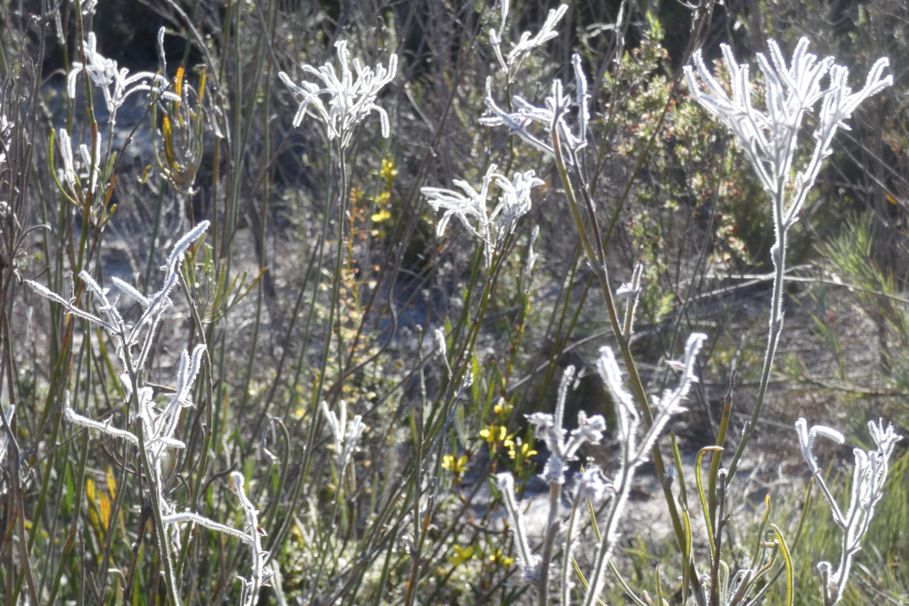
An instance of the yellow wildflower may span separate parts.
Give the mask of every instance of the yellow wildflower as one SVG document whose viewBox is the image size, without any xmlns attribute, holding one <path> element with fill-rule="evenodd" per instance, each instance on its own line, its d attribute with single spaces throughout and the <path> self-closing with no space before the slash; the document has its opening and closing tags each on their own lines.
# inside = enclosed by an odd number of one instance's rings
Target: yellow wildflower
<svg viewBox="0 0 909 606">
<path fill-rule="evenodd" d="M 444 455 L 441 464 L 442 468 L 450 472 L 456 476 L 460 476 L 465 470 L 468 459 L 467 455 L 462 455 L 458 457 L 451 455 Z"/>
<path fill-rule="evenodd" d="M 387 209 L 382 209 L 370 216 L 373 223 L 380 223 L 386 221 L 392 217 L 391 212 Z"/>
<path fill-rule="evenodd" d="M 514 562 L 514 558 L 503 553 L 500 548 L 495 548 L 492 553 L 488 557 L 489 562 L 492 564 L 498 564 L 504 567 L 510 567 Z"/>
<path fill-rule="evenodd" d="M 517 437 L 517 443 L 508 444 L 508 457 L 513 460 L 524 461 L 539 453 L 527 443 L 523 443 L 521 439 Z"/>
<path fill-rule="evenodd" d="M 455 545 L 453 548 L 454 554 L 449 557 L 449 563 L 455 567 L 460 565 L 471 559 L 474 556 L 475 548 L 472 544 L 462 548 L 460 545 Z"/>
<path fill-rule="evenodd" d="M 379 173 L 380 178 L 387 184 L 390 184 L 398 174 L 394 161 L 390 158 L 384 158 L 382 161 Z"/>
<path fill-rule="evenodd" d="M 494 408 L 494 412 L 499 418 L 506 419 L 508 418 L 513 408 L 504 398 L 500 398 L 498 402 Z"/>
</svg>

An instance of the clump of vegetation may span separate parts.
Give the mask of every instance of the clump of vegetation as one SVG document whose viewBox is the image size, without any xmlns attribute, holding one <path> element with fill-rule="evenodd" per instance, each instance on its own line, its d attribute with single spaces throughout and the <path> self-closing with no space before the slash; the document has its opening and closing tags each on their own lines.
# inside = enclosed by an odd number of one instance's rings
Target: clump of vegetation
<svg viewBox="0 0 909 606">
<path fill-rule="evenodd" d="M 838 29 L 793 41 L 785 10 L 763 23 L 764 0 L 745 13 L 711 2 L 548 6 L 535 0 L 476 4 L 152 2 L 141 12 L 121 3 L 68 0 L 0 9 L 0 241 L 0 589 L 5 603 L 192 604 L 438 603 L 703 605 L 899 603 L 906 598 L 907 460 L 904 449 L 907 331 L 905 244 L 893 227 L 906 224 L 897 157 L 906 140 L 898 100 L 906 86 L 876 44 L 859 45 L 885 9 L 861 8 L 844 54 L 808 52 L 835 45 Z M 851 352 L 862 340 L 837 313 L 875 328 L 874 373 L 857 377 Z M 825 213 L 832 192 L 852 192 L 852 220 L 842 228 Z M 855 159 L 878 134 L 866 115 L 892 109 L 885 147 Z M 871 438 L 845 458 L 838 447 L 865 425 Z M 868 73 L 864 86 L 852 90 L 845 62 Z M 136 37 L 123 49 L 109 30 L 113 21 Z M 886 52 L 907 48 L 905 36 L 895 31 Z M 878 192 L 885 206 L 861 199 L 862 186 Z"/>
</svg>

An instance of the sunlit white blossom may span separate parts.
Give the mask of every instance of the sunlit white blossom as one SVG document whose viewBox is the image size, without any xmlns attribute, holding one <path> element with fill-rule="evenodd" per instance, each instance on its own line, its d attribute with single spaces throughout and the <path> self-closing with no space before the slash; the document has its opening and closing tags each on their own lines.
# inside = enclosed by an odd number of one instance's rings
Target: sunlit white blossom
<svg viewBox="0 0 909 606">
<path fill-rule="evenodd" d="M 750 161 L 765 190 L 775 196 L 787 196 L 782 203 L 774 206 L 775 217 L 785 230 L 795 222 L 825 158 L 831 155 L 833 138 L 839 128 L 848 128 L 846 122 L 862 102 L 892 84 L 892 75 L 883 75 L 889 64 L 888 58 L 878 59 L 869 72 L 864 86 L 854 93 L 848 83 L 848 68 L 835 63 L 833 56 L 820 59 L 807 51 L 810 42 L 804 37 L 798 42 L 788 66 L 777 43 L 769 40 L 769 57 L 757 52 L 756 59 L 763 81 L 764 110 L 755 104 L 748 66 L 737 63 L 729 46 L 724 44 L 721 48 L 731 87 L 731 93 L 710 73 L 700 50 L 694 54 L 693 64 L 684 67 L 692 97 L 731 130 Z M 814 150 L 801 167 L 794 167 L 803 120 L 811 113 L 817 117 L 813 134 Z"/>
<path fill-rule="evenodd" d="M 488 267 L 495 251 L 514 230 L 519 219 L 531 210 L 531 194 L 533 189 L 542 185 L 543 181 L 535 177 L 534 171 L 517 172 L 510 179 L 497 172 L 497 166 L 493 163 L 485 174 L 479 191 L 463 180 L 457 179 L 452 182 L 458 190 L 430 187 L 425 187 L 420 190 L 434 211 L 444 211 L 437 225 L 437 235 L 443 235 L 451 218 L 455 218 L 474 236 L 480 240 L 484 247 L 484 260 Z M 488 200 L 493 183 L 500 192 L 493 210 L 488 210 Z"/>
<path fill-rule="evenodd" d="M 390 55 L 387 67 L 379 64 L 372 68 L 366 66 L 357 58 L 352 59 L 345 40 L 336 43 L 340 74 L 330 62 L 318 68 L 304 63 L 301 71 L 317 80 L 295 83 L 288 74 L 282 71 L 278 75 L 281 80 L 291 91 L 299 105 L 292 124 L 297 128 L 307 114 L 323 122 L 329 140 L 338 139 L 342 148 L 349 147 L 356 126 L 372 113 L 378 114 L 383 137 L 387 138 L 390 133 L 389 119 L 386 110 L 376 103 L 380 91 L 395 78 L 397 67 L 397 58 L 395 54 Z"/>
<path fill-rule="evenodd" d="M 558 392 L 555 412 L 551 414 L 539 412 L 527 415 L 527 420 L 534 426 L 536 438 L 543 440 L 550 453 L 541 477 L 548 483 L 564 484 L 570 462 L 577 460 L 577 453 L 584 444 L 596 444 L 600 443 L 606 430 L 606 422 L 602 415 L 589 416 L 582 410 L 578 412 L 577 427 L 569 433 L 563 426 L 565 404 L 568 391 L 575 378 L 575 369 L 569 366 L 563 375 Z"/>
<path fill-rule="evenodd" d="M 348 419 L 346 402 L 342 399 L 338 404 L 338 414 L 328 408 L 328 404 L 324 401 L 320 403 L 320 409 L 328 424 L 333 437 L 336 456 L 340 467 L 345 467 L 355 451 L 366 428 L 360 415 L 355 415 L 352 419 Z"/>
<path fill-rule="evenodd" d="M 635 408 L 634 399 L 624 386 L 620 369 L 612 349 L 608 347 L 601 348 L 598 363 L 598 370 L 616 405 L 616 436 L 622 448 L 620 469 L 614 481 L 614 494 L 608 511 L 601 541 L 583 603 L 587 606 L 596 604 L 603 586 L 607 569 L 619 537 L 619 523 L 627 505 L 631 487 L 636 471 L 648 458 L 649 454 L 671 418 L 685 410 L 681 405 L 691 386 L 697 379 L 693 371 L 697 354 L 706 336 L 700 333 L 692 333 L 686 343 L 681 376 L 676 387 L 665 391 L 662 397 L 656 401 L 660 410 L 647 429 L 640 435 L 640 418 Z"/>
<path fill-rule="evenodd" d="M 101 145 L 100 136 L 94 136 L 94 144 L 90 147 L 84 143 L 80 144 L 78 148 L 79 165 L 77 166 L 74 156 L 71 139 L 66 129 L 60 128 L 57 132 L 57 141 L 62 166 L 59 179 L 65 187 L 67 194 L 77 200 L 83 196 L 94 197 L 101 183 L 102 168 Z"/>
<path fill-rule="evenodd" d="M 501 0 L 500 5 L 500 25 L 498 30 L 492 28 L 489 33 L 489 39 L 500 65 L 510 79 L 514 76 L 523 61 L 536 49 L 541 47 L 559 35 L 556 27 L 567 11 L 568 5 L 563 3 L 554 9 L 550 9 L 545 20 L 537 34 L 532 34 L 528 31 L 523 32 L 518 41 L 513 44 L 511 49 L 505 56 L 502 49 L 503 37 L 509 13 L 509 0 Z"/>
<path fill-rule="evenodd" d="M 575 103 L 577 107 L 576 125 L 573 129 L 568 122 L 569 110 L 573 100 L 565 93 L 562 81 L 558 79 L 553 80 L 550 95 L 545 99 L 543 107 L 538 107 L 516 94 L 512 99 L 513 110 L 509 111 L 499 106 L 488 89 L 485 99 L 487 114 L 480 118 L 480 124 L 492 127 L 505 126 L 509 131 L 534 147 L 548 154 L 554 153 L 551 143 L 553 132 L 557 135 L 560 144 L 566 153 L 566 163 L 571 164 L 576 163 L 576 154 L 587 145 L 587 130 L 589 119 L 589 95 L 587 89 L 587 82 L 579 55 L 575 54 L 571 60 L 575 77 Z"/>
<path fill-rule="evenodd" d="M 115 60 L 104 57 L 97 49 L 97 40 L 94 32 L 89 32 L 84 43 L 85 62 L 74 61 L 67 75 L 67 91 L 70 98 L 74 99 L 76 95 L 77 81 L 84 69 L 92 84 L 101 90 L 109 116 L 108 120 L 111 125 L 115 124 L 117 111 L 129 96 L 139 92 L 150 92 L 166 100 L 180 101 L 178 96 L 165 90 L 169 83 L 165 77 L 153 72 L 141 71 L 131 75 L 126 67 L 120 68 Z"/>
</svg>

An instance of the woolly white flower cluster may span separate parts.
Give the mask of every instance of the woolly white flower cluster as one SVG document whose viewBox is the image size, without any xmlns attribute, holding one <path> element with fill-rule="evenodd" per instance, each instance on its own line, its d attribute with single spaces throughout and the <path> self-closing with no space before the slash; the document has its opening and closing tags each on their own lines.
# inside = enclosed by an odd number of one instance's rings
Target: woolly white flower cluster
<svg viewBox="0 0 909 606">
<path fill-rule="evenodd" d="M 693 57 L 694 65 L 684 67 L 692 97 L 731 130 L 753 166 L 764 189 L 774 196 L 788 199 L 774 206 L 775 225 L 786 230 L 795 222 L 820 169 L 822 160 L 832 154 L 832 140 L 839 128 L 848 128 L 846 121 L 862 102 L 892 84 L 892 75 L 883 76 L 889 62 L 887 58 L 878 59 L 869 71 L 864 88 L 854 92 L 848 85 L 848 68 L 836 64 L 833 56 L 820 59 L 807 51 L 810 42 L 804 37 L 798 42 L 788 66 L 776 41 L 769 40 L 770 59 L 758 52 L 756 58 L 763 80 L 764 111 L 754 105 L 748 66 L 737 63 L 728 44 L 720 45 L 731 85 L 731 96 L 705 65 L 701 52 L 697 51 Z M 816 126 L 813 134 L 814 150 L 800 169 L 793 173 L 802 122 L 808 113 L 816 115 Z"/>
<path fill-rule="evenodd" d="M 131 75 L 126 67 L 120 68 L 115 60 L 104 57 L 97 49 L 97 40 L 94 32 L 89 32 L 84 44 L 85 62 L 74 61 L 71 69 L 67 75 L 67 91 L 70 98 L 74 99 L 76 95 L 77 79 L 83 71 L 88 74 L 91 83 L 102 91 L 106 107 L 109 114 L 108 121 L 112 128 L 116 121 L 116 113 L 130 95 L 143 91 L 152 93 L 164 99 L 180 102 L 180 97 L 165 90 L 169 84 L 168 80 L 160 74 L 146 71 L 141 71 Z"/>
<path fill-rule="evenodd" d="M 692 384 L 698 381 L 694 371 L 696 357 L 707 335 L 701 333 L 692 333 L 687 340 L 682 361 L 679 365 L 680 375 L 677 386 L 673 389 L 666 389 L 661 398 L 655 398 L 654 407 L 660 410 L 640 439 L 639 435 L 640 420 L 632 396 L 624 386 L 620 370 L 613 351 L 608 347 L 601 348 L 598 363 L 598 370 L 616 405 L 617 437 L 622 447 L 621 465 L 615 481 L 615 493 L 604 528 L 603 537 L 595 559 L 594 568 L 584 602 L 585 606 L 594 606 L 605 581 L 605 574 L 615 546 L 618 541 L 618 526 L 626 505 L 636 470 L 647 461 L 650 451 L 673 416 L 685 411 L 682 402 L 689 392 Z"/>
<path fill-rule="evenodd" d="M 474 236 L 480 240 L 484 248 L 484 261 L 488 267 L 496 250 L 515 229 L 520 218 L 531 210 L 531 191 L 544 183 L 536 177 L 534 171 L 517 172 L 510 179 L 497 172 L 497 167 L 494 163 L 488 168 L 478 192 L 466 181 L 458 179 L 452 182 L 461 191 L 434 187 L 422 187 L 421 192 L 435 211 L 445 211 L 437 226 L 437 235 L 443 235 L 451 218 L 455 218 Z M 494 183 L 501 192 L 491 212 L 487 209 L 490 187 Z"/>
<path fill-rule="evenodd" d="M 506 72 L 508 79 L 512 79 L 523 61 L 535 50 L 558 36 L 556 27 L 567 11 L 568 5 L 563 3 L 555 9 L 550 9 L 544 22 L 537 34 L 532 34 L 528 31 L 523 32 L 517 42 L 513 44 L 511 50 L 504 56 L 502 49 L 502 41 L 508 18 L 510 5 L 509 0 L 502 0 L 500 5 L 501 17 L 499 30 L 491 29 L 489 33 L 489 39 L 502 70 Z"/>
<path fill-rule="evenodd" d="M 847 583 L 855 554 L 860 550 L 862 540 L 867 532 L 874 514 L 874 509 L 881 498 L 889 469 L 889 462 L 896 444 L 901 439 L 889 423 L 885 428 L 882 420 L 867 423 L 868 431 L 876 446 L 874 450 L 853 449 L 854 463 L 848 509 L 843 513 L 822 475 L 813 450 L 815 438 L 821 436 L 842 445 L 846 440 L 840 431 L 824 426 L 816 425 L 809 429 L 805 418 L 799 418 L 795 425 L 801 451 L 806 462 L 828 503 L 834 521 L 843 534 L 842 546 L 839 561 L 835 569 L 827 560 L 817 564 L 825 583 L 823 588 L 826 605 L 837 604 L 841 599 Z"/>
<path fill-rule="evenodd" d="M 338 406 L 339 410 L 338 414 L 328 408 L 328 404 L 324 401 L 320 403 L 320 409 L 328 424 L 334 440 L 334 446 L 339 468 L 345 468 L 351 457 L 356 450 L 359 442 L 367 426 L 362 421 L 361 415 L 356 415 L 348 422 L 347 406 L 345 401 L 341 400 Z"/>
<path fill-rule="evenodd" d="M 479 120 L 481 124 L 492 127 L 505 126 L 512 133 L 534 147 L 550 155 L 556 153 L 553 144 L 560 144 L 559 152 L 565 154 L 568 165 L 578 165 L 577 153 L 587 145 L 587 129 L 590 116 L 589 109 L 589 97 L 587 83 L 579 55 L 575 54 L 572 58 L 572 65 L 575 77 L 575 102 L 577 106 L 576 126 L 573 130 L 568 122 L 569 109 L 573 100 L 564 93 L 564 85 L 560 79 L 553 79 L 550 95 L 544 100 L 544 107 L 536 107 L 519 95 L 515 95 L 512 100 L 515 110 L 510 112 L 503 109 L 496 103 L 489 89 L 485 99 L 488 113 Z M 545 130 L 543 135 L 536 134 L 531 128 L 534 124 L 543 126 Z"/>
<path fill-rule="evenodd" d="M 379 118 L 383 137 L 387 138 L 390 133 L 389 119 L 386 110 L 377 104 L 378 93 L 395 78 L 397 67 L 397 55 L 391 54 L 387 67 L 380 64 L 373 68 L 366 66 L 358 59 L 351 60 L 346 41 L 338 41 L 336 46 L 341 76 L 330 62 L 316 68 L 305 63 L 302 67 L 303 72 L 315 78 L 317 82 L 303 81 L 298 85 L 283 71 L 279 72 L 279 78 L 288 87 L 299 104 L 292 123 L 296 128 L 300 125 L 305 115 L 309 114 L 324 123 L 328 140 L 338 139 L 342 149 L 349 148 L 356 126 L 372 113 L 376 113 Z"/>
<path fill-rule="evenodd" d="M 78 146 L 79 165 L 75 162 L 71 138 L 65 128 L 59 128 L 57 132 L 57 142 L 63 167 L 58 173 L 58 179 L 64 187 L 64 191 L 74 202 L 86 198 L 93 199 L 97 193 L 102 180 L 101 136 L 97 135 L 93 136 L 94 143 L 90 147 L 83 143 Z"/>
<path fill-rule="evenodd" d="M 568 390 L 575 377 L 575 368 L 569 365 L 564 374 L 559 387 L 556 406 L 554 414 L 537 412 L 527 416 L 528 421 L 535 427 L 535 437 L 543 440 L 550 454 L 541 476 L 547 483 L 564 484 L 569 463 L 577 459 L 577 453 L 585 443 L 599 444 L 607 427 L 603 415 L 587 416 L 583 410 L 578 411 L 577 427 L 569 433 L 563 426 L 565 404 Z"/>
<path fill-rule="evenodd" d="M 684 411 L 682 403 L 697 379 L 694 370 L 697 354 L 706 338 L 705 334 L 695 333 L 688 338 L 682 360 L 674 365 L 681 373 L 675 388 L 665 390 L 653 403 L 659 411 L 652 424 L 640 435 L 640 419 L 632 396 L 624 387 L 621 372 L 611 347 L 602 347 L 598 361 L 598 370 L 616 405 L 616 438 L 621 447 L 619 468 L 613 480 L 609 480 L 597 465 L 588 465 L 579 475 L 575 488 L 575 506 L 586 499 L 596 502 L 613 495 L 603 525 L 603 537 L 595 556 L 594 566 L 585 595 L 584 605 L 591 606 L 597 602 L 614 549 L 619 539 L 618 528 L 625 509 L 636 470 L 647 461 L 650 451 L 672 417 Z M 549 483 L 551 496 L 557 497 L 566 477 L 568 463 L 576 459 L 579 448 L 585 443 L 596 444 L 602 440 L 606 422 L 601 415 L 589 417 L 581 410 L 578 417 L 578 427 L 569 433 L 563 427 L 564 406 L 568 390 L 574 379 L 574 370 L 568 367 L 561 381 L 554 414 L 535 413 L 526 417 L 536 427 L 536 436 L 544 441 L 550 453 L 541 477 Z M 515 538 L 515 543 L 523 578 L 528 581 L 548 582 L 540 576 L 547 565 L 546 559 L 532 552 L 521 508 L 514 495 L 514 480 L 509 472 L 495 476 L 508 512 Z M 564 539 L 563 558 L 572 553 L 575 516 L 573 511 Z M 554 539 L 560 523 L 556 516 L 558 498 L 550 500 L 550 528 L 557 529 L 548 535 Z M 563 565 L 562 586 L 563 603 L 568 603 L 572 583 L 568 571 Z"/>
</svg>

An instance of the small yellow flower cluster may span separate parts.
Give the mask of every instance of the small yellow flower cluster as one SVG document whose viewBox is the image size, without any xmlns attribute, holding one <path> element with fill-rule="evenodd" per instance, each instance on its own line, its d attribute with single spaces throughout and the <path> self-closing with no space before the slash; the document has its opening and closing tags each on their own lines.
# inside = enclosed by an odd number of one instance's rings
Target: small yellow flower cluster
<svg viewBox="0 0 909 606">
<path fill-rule="evenodd" d="M 464 546 L 458 545 L 453 545 L 453 554 L 448 557 L 449 564 L 453 567 L 457 567 L 473 559 L 482 560 L 485 564 L 507 568 L 514 564 L 514 558 L 509 556 L 498 547 L 493 548 L 489 553 L 484 553 L 484 550 L 479 548 L 473 544 Z"/>
<path fill-rule="evenodd" d="M 443 469 L 452 473 L 458 479 L 466 469 L 468 458 L 466 454 L 458 456 L 452 454 L 443 456 L 441 465 Z"/>
<path fill-rule="evenodd" d="M 518 465 L 538 454 L 538 451 L 533 448 L 530 444 L 522 442 L 521 438 L 516 438 L 515 443 L 509 446 L 508 455 L 510 459 L 515 460 Z"/>
<path fill-rule="evenodd" d="M 449 563 L 454 567 L 456 567 L 466 562 L 472 558 L 476 550 L 475 546 L 471 544 L 466 546 L 454 545 L 453 548 L 454 553 L 448 558 Z"/>
<path fill-rule="evenodd" d="M 501 425 L 494 421 L 484 428 L 479 431 L 479 436 L 488 443 L 490 450 L 494 450 L 500 446 L 508 447 L 514 445 L 513 436 L 509 435 L 505 426 Z"/>
<path fill-rule="evenodd" d="M 373 224 L 379 224 L 387 221 L 393 217 L 392 213 L 389 207 L 391 200 L 394 181 L 398 173 L 394 160 L 389 157 L 387 157 L 382 160 L 379 172 L 379 177 L 383 184 L 383 190 L 372 199 L 377 210 L 371 215 L 370 219 Z M 374 237 L 380 235 L 379 229 L 373 229 L 372 234 Z"/>
<path fill-rule="evenodd" d="M 508 458 L 516 462 L 518 468 L 528 459 L 538 454 L 531 444 L 523 442 L 521 438 L 517 438 L 514 434 L 507 434 L 506 424 L 510 418 L 514 406 L 501 397 L 493 409 L 496 419 L 488 427 L 481 430 L 479 435 L 490 444 L 491 449 L 501 445 L 506 449 Z"/>
</svg>

